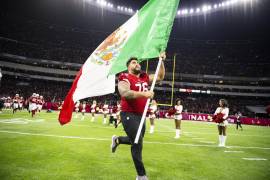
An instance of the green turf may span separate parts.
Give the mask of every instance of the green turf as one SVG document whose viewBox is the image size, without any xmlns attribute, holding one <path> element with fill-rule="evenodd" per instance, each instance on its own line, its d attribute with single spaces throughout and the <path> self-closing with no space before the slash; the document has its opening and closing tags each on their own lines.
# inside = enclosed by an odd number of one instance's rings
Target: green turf
<svg viewBox="0 0 270 180">
<path fill-rule="evenodd" d="M 19 112 L 13 116 L 10 111 L 4 111 L 0 116 L 0 179 L 27 179 L 82 179 L 105 180 L 134 180 L 136 175 L 135 169 L 130 154 L 130 147 L 125 145 L 120 145 L 115 154 L 112 154 L 110 150 L 111 137 L 113 134 L 120 135 L 125 135 L 122 126 L 116 129 L 113 126 L 103 125 L 101 115 L 94 123 L 90 122 L 90 116 L 88 113 L 85 120 L 75 119 L 69 124 L 61 127 L 57 121 L 57 113 L 48 113 L 42 112 L 32 119 L 27 112 Z M 228 148 L 221 148 L 217 147 L 217 129 L 215 124 L 199 122 L 183 121 L 182 126 L 183 133 L 181 139 L 175 140 L 174 123 L 172 120 L 156 120 L 155 134 L 149 134 L 147 129 L 144 141 L 143 158 L 149 179 L 152 180 L 187 180 L 191 179 L 210 180 L 248 180 L 246 179 L 255 180 L 269 179 L 270 175 L 270 130 L 268 127 L 248 126 L 244 126 L 244 131 L 236 131 L 234 125 L 228 127 L 228 135 L 227 144 Z M 249 161 L 241 158 L 263 158 L 268 160 L 256 161 Z M 241 151 L 239 152 L 223 152 L 225 151 Z"/>
</svg>

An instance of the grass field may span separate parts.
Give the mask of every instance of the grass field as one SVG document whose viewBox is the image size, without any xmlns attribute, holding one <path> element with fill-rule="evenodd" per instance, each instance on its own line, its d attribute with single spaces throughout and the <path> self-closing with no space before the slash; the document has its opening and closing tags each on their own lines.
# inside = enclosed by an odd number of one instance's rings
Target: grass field
<svg viewBox="0 0 270 180">
<path fill-rule="evenodd" d="M 114 155 L 110 150 L 111 136 L 115 134 L 118 135 L 125 135 L 122 126 L 116 129 L 113 126 L 103 125 L 101 115 L 94 123 L 90 122 L 90 116 L 88 113 L 85 120 L 75 119 L 69 124 L 64 126 L 60 126 L 57 120 L 57 113 L 49 113 L 41 112 L 35 118 L 31 118 L 28 112 L 19 112 L 14 115 L 9 111 L 4 111 L 0 116 L 0 179 L 16 179 L 20 180 L 25 179 L 76 179 L 111 180 L 134 180 L 136 175 L 135 169 L 131 158 L 129 146 L 120 145 Z M 209 180 L 261 180 L 270 178 L 270 128 L 266 127 L 250 126 L 244 126 L 244 131 L 236 131 L 234 124 L 228 127 L 227 147 L 223 148 L 217 147 L 217 132 L 216 125 L 211 123 L 184 121 L 182 123 L 182 129 L 183 133 L 181 138 L 177 140 L 173 138 L 175 134 L 173 120 L 156 120 L 155 134 L 148 134 L 149 126 L 147 126 L 147 131 L 144 140 L 143 158 L 149 179 L 152 180 L 188 180 L 192 179 Z M 258 158 L 256 159 L 246 159 L 244 158 Z"/>
</svg>

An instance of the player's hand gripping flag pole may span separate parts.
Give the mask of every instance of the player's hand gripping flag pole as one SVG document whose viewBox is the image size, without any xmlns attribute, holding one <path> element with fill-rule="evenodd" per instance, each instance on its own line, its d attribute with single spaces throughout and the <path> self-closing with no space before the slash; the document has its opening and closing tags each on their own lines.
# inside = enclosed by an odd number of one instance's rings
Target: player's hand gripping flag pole
<svg viewBox="0 0 270 180">
<path fill-rule="evenodd" d="M 58 118 L 61 125 L 67 124 L 71 120 L 75 102 L 82 99 L 90 97 L 99 96 L 115 92 L 115 74 L 120 72 L 126 70 L 126 61 L 131 57 L 136 57 L 141 61 L 158 57 L 160 53 L 165 51 L 173 24 L 179 2 L 179 0 L 149 0 L 139 11 L 134 14 L 131 18 L 104 40 L 90 56 L 79 71 L 73 83 L 71 88 L 66 97 Z"/>
</svg>

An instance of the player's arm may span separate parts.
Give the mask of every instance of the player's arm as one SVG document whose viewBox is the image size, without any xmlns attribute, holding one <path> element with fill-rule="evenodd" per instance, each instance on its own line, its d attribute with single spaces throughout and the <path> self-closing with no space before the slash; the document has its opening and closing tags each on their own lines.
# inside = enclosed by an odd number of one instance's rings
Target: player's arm
<svg viewBox="0 0 270 180">
<path fill-rule="evenodd" d="M 121 96 L 122 97 L 123 97 L 127 99 L 145 98 L 153 98 L 154 94 L 154 92 L 150 91 L 142 92 L 138 91 L 134 91 L 130 89 L 130 84 L 125 81 L 119 81 L 118 86 L 118 90 Z"/>
<path fill-rule="evenodd" d="M 160 59 L 162 59 L 161 66 L 158 73 L 157 81 L 162 81 L 164 79 L 165 75 L 165 69 L 164 62 L 163 62 L 166 58 L 166 53 L 164 52 L 162 52 L 159 56 Z M 151 84 L 152 83 L 154 78 L 154 74 L 150 74 L 149 76 L 149 80 Z"/>
</svg>

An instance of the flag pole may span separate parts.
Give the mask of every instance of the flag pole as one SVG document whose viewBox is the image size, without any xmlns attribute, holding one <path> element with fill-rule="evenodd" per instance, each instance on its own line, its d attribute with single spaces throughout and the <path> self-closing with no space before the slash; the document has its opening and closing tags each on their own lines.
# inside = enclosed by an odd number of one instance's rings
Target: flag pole
<svg viewBox="0 0 270 180">
<path fill-rule="evenodd" d="M 134 143 L 137 144 L 138 144 L 139 138 L 140 137 L 142 128 L 145 121 L 147 112 L 150 102 L 150 100 L 152 99 L 148 98 L 144 109 L 142 117 L 140 123 L 136 136 Z M 158 75 L 161 64 L 163 60 L 162 61 L 162 57 L 159 57 L 158 65 L 157 66 L 153 80 L 151 86 L 150 91 L 153 91 L 155 86 L 155 85 Z"/>
</svg>

